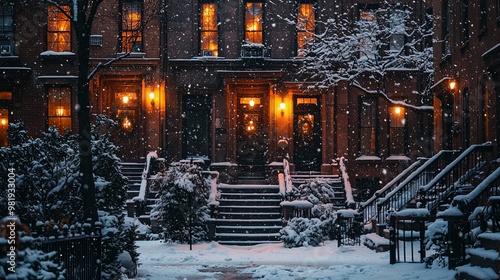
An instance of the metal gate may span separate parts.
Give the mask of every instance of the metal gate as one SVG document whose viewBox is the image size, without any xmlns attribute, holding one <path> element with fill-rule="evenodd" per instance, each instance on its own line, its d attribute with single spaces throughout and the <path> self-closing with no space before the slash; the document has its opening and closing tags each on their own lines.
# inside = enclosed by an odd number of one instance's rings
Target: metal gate
<svg viewBox="0 0 500 280">
<path fill-rule="evenodd" d="M 410 210 L 404 210 L 400 212 L 391 213 L 390 218 L 389 230 L 390 238 L 390 263 L 393 264 L 401 262 L 406 263 L 424 262 L 426 256 L 426 252 L 424 240 L 425 236 L 425 222 L 429 214 L 428 209 L 412 209 Z"/>
</svg>

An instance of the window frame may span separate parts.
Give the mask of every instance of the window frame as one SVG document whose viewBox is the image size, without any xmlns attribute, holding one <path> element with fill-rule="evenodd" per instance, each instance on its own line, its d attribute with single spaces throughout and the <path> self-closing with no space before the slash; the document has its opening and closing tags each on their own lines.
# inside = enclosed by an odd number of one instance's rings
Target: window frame
<svg viewBox="0 0 500 280">
<path fill-rule="evenodd" d="M 379 111 L 378 104 L 378 98 L 372 97 L 359 97 L 359 102 L 358 123 L 359 127 L 358 134 L 358 151 L 360 156 L 379 156 L 379 141 L 378 118 Z M 369 138 L 369 142 L 367 142 L 370 146 L 368 149 L 363 146 L 365 142 L 363 137 L 366 129 L 370 129 Z M 373 103 L 369 106 L 373 106 L 373 110 L 370 110 L 370 116 L 364 114 L 367 102 Z M 366 118 L 371 118 L 371 122 L 368 122 Z M 371 124 L 369 126 L 366 124 Z"/>
<path fill-rule="evenodd" d="M 403 48 L 405 47 L 406 41 L 406 37 L 405 33 L 394 33 L 390 35 L 389 40 L 389 45 L 388 47 L 389 51 L 398 51 L 398 52 Z M 390 21 L 390 25 L 391 30 L 394 29 L 393 20 L 397 13 L 401 14 L 404 20 L 405 31 L 407 27 L 406 21 L 406 17 L 405 19 L 404 14 L 406 11 L 402 8 L 395 8 L 390 10 L 390 15 L 389 13 Z M 397 45 L 392 43 L 397 40 Z"/>
<path fill-rule="evenodd" d="M 461 22 L 462 26 L 461 31 L 461 40 L 462 44 L 464 44 L 468 42 L 470 38 L 470 22 L 469 13 L 470 1 L 468 0 L 462 0 L 461 5 L 462 3 L 462 10 L 461 8 L 462 13 Z"/>
<path fill-rule="evenodd" d="M 219 22 L 218 13 L 219 9 L 218 5 L 216 1 L 203 1 L 200 3 L 199 20 L 199 46 L 201 56 L 213 56 L 215 57 L 219 56 Z M 208 26 L 204 24 L 205 17 L 204 15 L 205 9 L 205 5 L 214 5 L 215 29 L 204 28 Z M 204 38 L 207 38 L 208 41 L 204 42 Z M 213 26 L 214 21 L 210 24 Z M 215 45 L 211 47 L 211 43 Z M 208 55 L 204 52 L 209 52 Z M 213 32 L 215 34 L 209 34 Z"/>
<path fill-rule="evenodd" d="M 407 147 L 408 142 L 407 139 L 407 111 L 403 106 L 393 105 L 388 108 L 388 112 L 389 126 L 389 154 L 392 156 L 397 156 L 406 155 L 408 150 Z M 399 151 L 396 145 L 401 146 Z M 397 109 L 402 110 L 397 114 Z M 395 116 L 397 115 L 401 115 L 401 117 Z"/>
<path fill-rule="evenodd" d="M 63 13 L 60 9 L 63 9 L 66 14 L 71 15 L 71 11 L 70 7 L 66 5 L 59 6 L 51 5 L 47 5 L 47 28 L 46 33 L 47 47 L 47 51 L 62 52 L 72 52 L 72 32 L 71 19 Z M 63 29 L 65 30 L 60 30 L 59 24 L 63 22 L 66 22 L 68 27 Z M 52 21 L 55 24 L 51 24 Z M 56 26 L 56 28 L 52 27 Z"/>
<path fill-rule="evenodd" d="M 144 45 L 143 18 L 144 8 L 143 1 L 135 0 L 120 0 L 120 17 L 119 30 L 120 34 L 119 39 L 119 45 L 118 49 L 120 49 L 122 53 L 132 53 L 137 52 L 141 53 L 144 52 Z M 139 20 L 124 21 L 127 12 L 124 9 L 129 6 L 134 11 L 138 10 Z M 130 42 L 128 38 L 132 38 Z"/>
<path fill-rule="evenodd" d="M 316 4 L 312 1 L 301 1 L 297 3 L 297 18 L 296 41 L 297 47 L 296 49 L 297 53 L 297 57 L 303 57 L 308 44 L 314 41 L 314 37 L 311 33 L 315 34 L 316 28 Z M 305 18 L 301 17 L 301 7 L 304 5 L 311 5 L 310 9 L 311 13 L 308 18 L 304 17 Z"/>
<path fill-rule="evenodd" d="M 0 56 L 10 55 L 14 54 L 13 44 L 14 34 L 14 4 L 9 2 L 0 5 L 0 47 L 1 45 L 0 52 Z M 10 19 L 10 24 L 5 24 Z"/>
<path fill-rule="evenodd" d="M 259 44 L 264 45 L 264 20 L 265 16 L 264 12 L 265 6 L 263 1 L 255 0 L 253 1 L 244 1 L 244 7 L 243 11 L 244 15 L 243 17 L 244 21 L 243 20 L 244 28 L 244 42 L 248 44 Z M 246 18 L 249 13 L 249 8 L 248 4 L 260 4 L 260 23 L 258 23 L 260 29 L 254 30 L 253 31 L 248 29 L 248 24 L 249 20 Z M 255 22 L 255 18 L 258 18 L 258 16 L 254 15 L 251 21 L 253 23 Z M 257 36 L 259 40 L 260 38 L 260 42 L 256 42 L 255 37 Z M 254 38 L 251 40 L 248 38 Z"/>
<path fill-rule="evenodd" d="M 71 130 L 73 125 L 72 116 L 72 87 L 68 85 L 64 85 L 60 86 L 51 86 L 47 87 L 47 127 L 54 125 L 56 126 L 60 133 L 64 133 L 66 129 Z M 52 103 L 50 98 L 59 99 L 60 101 L 58 105 L 57 102 Z M 64 127 L 63 120 L 69 121 L 69 127 Z M 51 96 L 52 92 L 56 95 Z M 62 96 L 63 93 L 68 96 Z M 55 120 L 57 124 L 53 124 Z M 60 109 L 64 110 L 59 112 Z M 55 105 L 55 108 L 51 107 Z"/>
<path fill-rule="evenodd" d="M 450 24 L 450 19 L 451 13 L 450 9 L 449 0 L 443 0 L 441 6 L 442 4 L 441 15 L 441 27 L 442 51 L 442 55 L 443 59 L 447 58 L 447 57 L 451 56 L 451 36 L 450 31 L 451 33 Z"/>
<path fill-rule="evenodd" d="M 360 5 L 359 4 L 357 17 L 358 21 L 367 20 L 365 21 L 377 22 L 377 10 L 380 9 L 380 6 L 376 4 L 362 4 L 364 5 Z M 362 37 L 361 39 L 360 37 L 359 45 L 360 49 L 359 52 L 359 56 L 360 58 L 365 57 L 369 57 L 374 56 L 372 55 L 378 52 L 378 51 L 373 45 L 374 42 L 370 40 L 369 42 L 364 42 Z M 373 19 L 367 19 L 369 18 L 364 16 L 361 14 L 365 11 L 371 12 L 371 13 L 370 17 L 373 17 Z M 367 46 L 365 49 L 363 46 Z M 369 49 L 368 45 L 369 46 L 371 46 Z"/>
</svg>

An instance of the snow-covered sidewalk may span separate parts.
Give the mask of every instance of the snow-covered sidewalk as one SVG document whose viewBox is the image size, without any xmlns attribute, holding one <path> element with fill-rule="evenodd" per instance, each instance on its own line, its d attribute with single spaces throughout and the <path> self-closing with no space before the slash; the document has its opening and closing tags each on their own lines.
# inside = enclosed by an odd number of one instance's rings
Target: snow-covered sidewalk
<svg viewBox="0 0 500 280">
<path fill-rule="evenodd" d="M 188 250 L 190 245 L 168 244 L 157 241 L 140 241 L 136 243 L 139 247 L 141 265 L 136 279 L 144 280 L 175 279 L 280 279 L 377 279 L 392 280 L 413 279 L 438 280 L 454 279 L 455 272 L 446 268 L 438 268 L 426 269 L 424 264 L 420 263 L 389 265 L 389 252 L 377 253 L 363 246 L 348 246 L 338 248 L 336 242 L 326 242 L 324 246 L 318 247 L 286 248 L 281 244 L 259 245 L 246 247 L 221 245 L 215 242 L 193 245 L 193 251 Z"/>
</svg>

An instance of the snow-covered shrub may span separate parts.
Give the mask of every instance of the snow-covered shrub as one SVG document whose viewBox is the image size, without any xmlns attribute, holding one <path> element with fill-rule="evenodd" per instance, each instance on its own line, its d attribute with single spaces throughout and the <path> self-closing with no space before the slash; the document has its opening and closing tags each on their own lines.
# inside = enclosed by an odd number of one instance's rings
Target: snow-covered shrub
<svg viewBox="0 0 500 280">
<path fill-rule="evenodd" d="M 53 280 L 61 280 L 65 279 L 64 274 L 65 272 L 62 266 L 54 261 L 57 253 L 53 252 L 45 253 L 39 249 L 39 244 L 30 236 L 25 235 L 20 237 L 20 243 L 22 244 L 22 248 L 17 249 L 15 259 L 15 266 L 11 265 L 7 250 L 0 250 L 0 279 L 13 280 L 36 280 L 40 279 Z M 8 240 L 4 238 L 0 237 L 0 246 L 7 246 Z"/>
<path fill-rule="evenodd" d="M 288 248 L 304 246 L 318 246 L 325 240 L 322 231 L 323 223 L 324 222 L 317 218 L 307 219 L 309 218 L 294 218 L 289 221 L 288 225 L 280 231 L 281 236 L 280 238 L 284 245 L 284 246 Z"/>
<path fill-rule="evenodd" d="M 291 195 L 294 200 L 307 200 L 313 204 L 313 208 L 311 209 L 311 213 L 312 217 L 325 219 L 329 216 L 334 212 L 333 205 L 331 202 L 331 198 L 335 197 L 334 190 L 332 186 L 326 182 L 320 179 L 316 179 L 300 185 L 297 187 L 293 187 Z M 326 214 L 326 217 L 321 217 Z"/>
<path fill-rule="evenodd" d="M 205 241 L 208 240 L 208 227 L 207 222 L 209 218 L 209 213 L 208 200 L 210 188 L 210 182 L 208 178 L 203 177 L 201 167 L 193 164 L 173 163 L 167 170 L 158 173 L 155 183 L 159 191 L 159 197 L 160 199 L 153 212 L 158 216 L 158 222 L 162 228 L 164 233 L 164 239 L 183 243 L 189 241 L 189 229 L 191 226 L 192 238 L 193 242 Z M 191 218 L 191 224 L 188 222 Z"/>
<path fill-rule="evenodd" d="M 426 250 L 434 249 L 434 253 L 425 259 L 426 267 L 430 267 L 434 265 L 437 265 L 441 267 L 446 267 L 446 262 L 445 255 L 448 248 L 447 236 L 448 232 L 448 223 L 442 219 L 438 219 L 430 225 L 428 227 L 425 233 L 425 239 L 424 239 Z"/>
<path fill-rule="evenodd" d="M 14 168 L 16 177 L 16 213 L 21 220 L 32 228 L 36 225 L 50 223 L 59 227 L 84 223 L 80 193 L 79 170 L 79 153 L 77 136 L 69 133 L 62 135 L 54 127 L 50 127 L 47 132 L 43 133 L 41 138 L 30 138 L 21 124 L 14 123 L 9 125 L 9 147 L 0 147 L 0 205 L 7 205 L 7 174 L 8 168 Z M 123 252 L 127 251 L 136 262 L 138 255 L 134 244 L 135 227 L 124 223 L 124 211 L 127 187 L 125 178 L 121 173 L 119 167 L 120 159 L 115 155 L 119 148 L 110 141 L 111 136 L 110 132 L 115 123 L 103 116 L 96 116 L 97 122 L 92 128 L 92 150 L 93 156 L 92 163 L 96 188 L 96 202 L 103 228 L 103 240 L 107 240 L 103 246 L 103 271 L 102 279 L 121 279 L 120 264 L 117 257 Z M 7 216 L 7 207 L 0 207 L 0 215 Z"/>
</svg>

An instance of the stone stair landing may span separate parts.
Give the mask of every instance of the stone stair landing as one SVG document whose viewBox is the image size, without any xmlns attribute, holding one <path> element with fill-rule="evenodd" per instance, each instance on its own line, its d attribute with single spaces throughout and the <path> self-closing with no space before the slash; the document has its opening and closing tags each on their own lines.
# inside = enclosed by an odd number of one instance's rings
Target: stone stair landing
<svg viewBox="0 0 500 280">
<path fill-rule="evenodd" d="M 281 196 L 279 193 L 279 186 L 273 185 L 242 184 L 238 185 L 221 184 L 218 189 L 221 193 L 217 210 L 218 212 L 215 221 L 216 228 L 215 233 L 215 238 L 219 243 L 227 245 L 252 245 L 266 243 L 274 243 L 279 242 L 279 232 L 282 227 L 281 210 L 280 206 Z"/>
</svg>

